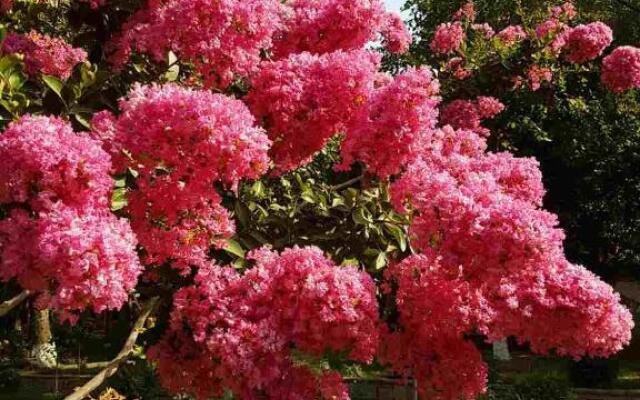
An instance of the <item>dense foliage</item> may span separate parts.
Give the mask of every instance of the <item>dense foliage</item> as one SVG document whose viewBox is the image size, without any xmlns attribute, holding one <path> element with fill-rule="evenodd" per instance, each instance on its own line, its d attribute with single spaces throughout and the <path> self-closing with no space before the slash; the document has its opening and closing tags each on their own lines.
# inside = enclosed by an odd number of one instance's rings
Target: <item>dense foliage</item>
<svg viewBox="0 0 640 400">
<path fill-rule="evenodd" d="M 486 390 L 487 369 L 474 339 L 490 342 L 513 336 L 534 351 L 575 357 L 612 355 L 629 342 L 634 321 L 616 293 L 596 275 L 566 259 L 557 216 L 543 208 L 544 187 L 538 161 L 506 152 L 504 124 L 511 103 L 502 96 L 533 96 L 584 74 L 584 90 L 598 90 L 616 110 L 638 93 L 637 47 L 620 47 L 600 60 L 612 41 L 612 30 L 601 21 L 572 26 L 576 11 L 570 3 L 552 9 L 539 27 L 515 25 L 495 36 L 491 25 L 474 23 L 475 7 L 469 3 L 438 27 L 424 59 L 442 61 L 440 74 L 421 62 L 392 74 L 381 71 L 382 54 L 367 44 L 376 40 L 391 53 L 404 53 L 411 37 L 397 15 L 386 12 L 380 0 L 197 0 L 110 1 L 45 3 L 21 1 L 6 5 L 0 76 L 5 127 L 0 139 L 0 279 L 36 293 L 38 308 L 50 308 L 73 323 L 86 311 L 119 310 L 129 299 L 160 301 L 157 325 L 145 351 L 166 390 L 203 399 L 231 394 L 240 399 L 349 399 L 341 372 L 345 367 L 382 369 L 417 380 L 421 397 L 432 399 L 472 399 Z M 483 78 L 483 67 L 504 65 L 515 56 L 519 69 Z M 475 79 L 488 90 L 476 91 Z M 602 88 L 597 70 L 602 63 Z"/>
</svg>

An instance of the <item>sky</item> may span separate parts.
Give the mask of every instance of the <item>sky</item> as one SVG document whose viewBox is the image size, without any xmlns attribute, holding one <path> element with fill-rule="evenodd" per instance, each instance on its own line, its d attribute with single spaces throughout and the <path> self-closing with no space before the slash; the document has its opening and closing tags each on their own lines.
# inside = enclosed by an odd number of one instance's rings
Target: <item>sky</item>
<svg viewBox="0 0 640 400">
<path fill-rule="evenodd" d="M 399 12 L 400 10 L 401 5 L 403 4 L 404 0 L 384 0 L 385 6 L 386 4 L 387 9 L 397 11 Z"/>
</svg>

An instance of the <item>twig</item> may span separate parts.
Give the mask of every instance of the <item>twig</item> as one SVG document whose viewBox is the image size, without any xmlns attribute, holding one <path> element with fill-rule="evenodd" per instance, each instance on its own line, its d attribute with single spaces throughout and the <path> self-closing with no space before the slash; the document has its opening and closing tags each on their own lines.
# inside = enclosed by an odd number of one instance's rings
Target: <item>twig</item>
<svg viewBox="0 0 640 400">
<path fill-rule="evenodd" d="M 132 354 L 138 337 L 158 301 L 158 297 L 154 297 L 145 304 L 140 315 L 134 325 L 123 347 L 116 357 L 101 371 L 90 380 L 82 386 L 78 388 L 71 394 L 67 396 L 64 400 L 81 400 L 86 398 L 108 378 L 112 376 L 123 362 Z"/>
<path fill-rule="evenodd" d="M 361 175 L 357 177 L 332 187 L 332 189 L 338 191 L 345 188 L 350 186 L 353 184 L 358 182 L 362 180 L 364 175 Z"/>
<path fill-rule="evenodd" d="M 0 305 L 0 317 L 3 317 L 20 304 L 28 298 L 32 293 L 26 290 L 18 295 L 11 299 L 3 302 Z"/>
</svg>

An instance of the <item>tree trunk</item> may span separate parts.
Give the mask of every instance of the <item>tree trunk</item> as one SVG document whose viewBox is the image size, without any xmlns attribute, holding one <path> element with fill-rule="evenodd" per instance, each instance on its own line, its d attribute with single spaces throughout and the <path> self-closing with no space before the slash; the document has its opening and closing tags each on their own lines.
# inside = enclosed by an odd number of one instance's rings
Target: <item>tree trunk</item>
<svg viewBox="0 0 640 400">
<path fill-rule="evenodd" d="M 502 361 L 507 361 L 511 360 L 510 351 L 509 353 L 508 343 L 506 339 L 499 341 L 492 343 L 493 349 L 493 355 L 495 360 Z"/>
<path fill-rule="evenodd" d="M 54 368 L 57 363 L 57 353 L 55 344 L 52 340 L 52 337 L 50 321 L 50 313 L 49 309 L 38 310 L 34 310 L 35 316 L 34 324 L 35 332 L 35 339 L 32 351 L 32 356 L 36 365 L 45 368 Z"/>
</svg>

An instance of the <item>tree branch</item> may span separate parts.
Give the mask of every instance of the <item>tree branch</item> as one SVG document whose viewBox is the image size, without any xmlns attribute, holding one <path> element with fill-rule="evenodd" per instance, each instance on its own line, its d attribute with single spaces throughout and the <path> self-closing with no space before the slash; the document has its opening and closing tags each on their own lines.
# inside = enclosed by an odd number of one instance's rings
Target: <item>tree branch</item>
<svg viewBox="0 0 640 400">
<path fill-rule="evenodd" d="M 82 386 L 78 388 L 71 394 L 67 396 L 64 400 L 81 400 L 86 398 L 108 378 L 115 374 L 119 367 L 133 352 L 138 337 L 158 301 L 158 297 L 154 297 L 145 304 L 126 341 L 118 355 L 101 371 L 90 380 Z"/>
<path fill-rule="evenodd" d="M 361 175 L 357 177 L 349 180 L 340 184 L 336 185 L 332 187 L 333 190 L 338 191 L 348 187 L 362 180 L 364 175 Z"/>
<path fill-rule="evenodd" d="M 11 299 L 3 302 L 0 305 L 0 317 L 3 317 L 20 304 L 28 298 L 32 293 L 26 290 L 18 295 Z"/>
</svg>

